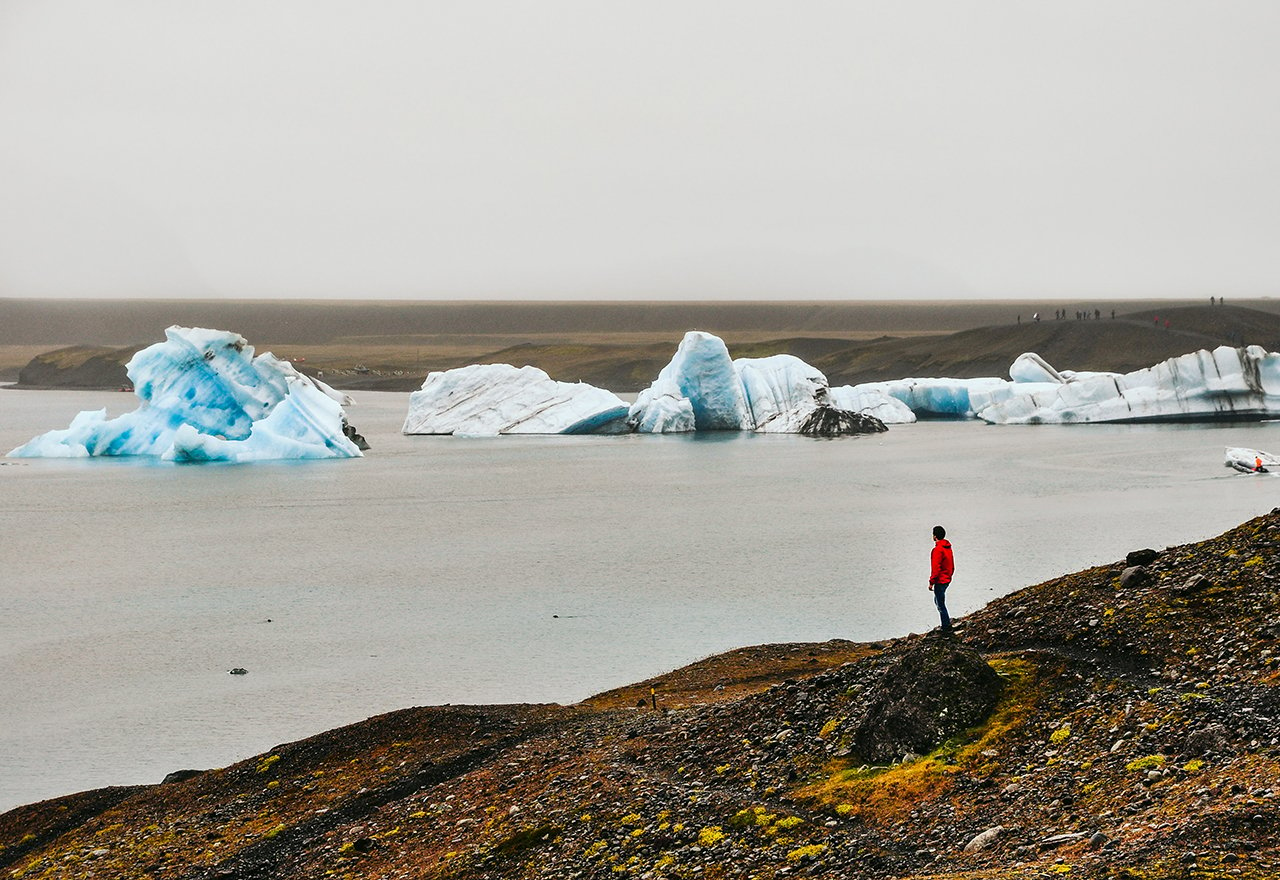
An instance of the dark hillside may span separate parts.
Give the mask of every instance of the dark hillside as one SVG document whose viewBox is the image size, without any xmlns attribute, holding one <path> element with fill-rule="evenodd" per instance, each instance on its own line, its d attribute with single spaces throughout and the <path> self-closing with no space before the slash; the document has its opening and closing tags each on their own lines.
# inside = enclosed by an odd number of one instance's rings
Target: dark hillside
<svg viewBox="0 0 1280 880">
<path fill-rule="evenodd" d="M 1275 880 L 1280 867 L 1280 509 L 1205 542 L 1150 550 L 1025 588 L 962 620 L 957 638 L 914 634 L 884 643 L 764 646 L 732 652 L 653 679 L 647 685 L 612 692 L 576 706 L 461 706 L 406 709 L 274 749 L 253 759 L 168 784 L 71 796 L 0 814 L 0 868 L 11 878 L 171 878 L 175 880 L 357 878 L 776 878 L 797 876 L 987 880 L 1065 877 L 1117 880 Z"/>
<path fill-rule="evenodd" d="M 830 336 L 789 336 L 727 340 L 734 357 L 760 357 L 781 353 L 794 354 L 823 371 L 833 385 L 913 377 L 1007 377 L 1008 367 L 1019 354 L 1033 350 L 1061 369 L 1128 372 L 1198 349 L 1246 343 L 1280 350 L 1280 314 L 1237 307 L 1193 307 L 1164 309 L 1159 325 L 1146 313 L 1084 321 L 1066 320 L 1001 324 L 932 335 L 923 333 L 861 341 Z M 485 348 L 484 341 L 493 337 L 437 336 L 415 342 L 407 336 L 348 338 L 319 346 L 255 344 L 258 351 L 273 350 L 307 372 L 322 372 L 326 381 L 339 388 L 392 391 L 416 391 L 428 372 L 479 363 L 506 363 L 537 366 L 561 381 L 582 381 L 620 393 L 635 392 L 647 387 L 673 355 L 684 331 L 696 327 L 691 324 L 655 341 L 649 337 L 623 342 L 600 341 L 603 337 L 566 334 L 563 338 Z M 118 388 L 127 382 L 123 367 L 138 346 L 114 350 L 79 345 L 38 355 L 20 372 L 20 386 Z"/>
<path fill-rule="evenodd" d="M 1270 351 L 1280 350 L 1280 315 L 1246 308 L 1196 306 L 1122 315 L 1089 321 L 1055 320 L 977 328 L 943 336 L 874 340 L 817 358 L 812 363 L 824 371 L 832 385 L 912 377 L 1008 377 L 1008 367 L 1020 353 L 1034 351 L 1059 369 L 1130 372 L 1191 351 L 1227 345 L 1258 344 Z"/>
</svg>

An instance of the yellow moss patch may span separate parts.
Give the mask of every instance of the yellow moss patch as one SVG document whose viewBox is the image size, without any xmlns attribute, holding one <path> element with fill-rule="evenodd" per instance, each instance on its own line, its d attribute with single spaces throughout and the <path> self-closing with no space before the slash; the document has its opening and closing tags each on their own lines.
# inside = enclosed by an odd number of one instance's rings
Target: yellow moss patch
<svg viewBox="0 0 1280 880">
<path fill-rule="evenodd" d="M 260 760 L 256 767 L 256 772 L 261 773 L 267 772 L 274 764 L 280 760 L 280 755 L 270 755 Z"/>
<path fill-rule="evenodd" d="M 797 848 L 788 852 L 786 858 L 789 863 L 795 864 L 808 859 L 816 858 L 826 852 L 827 848 L 826 844 L 815 844 Z"/>
<path fill-rule="evenodd" d="M 1165 756 L 1157 754 L 1140 757 L 1128 763 L 1125 769 L 1131 771 L 1147 771 L 1161 768 L 1165 763 Z"/>
<path fill-rule="evenodd" d="M 699 832 L 698 839 L 699 845 L 706 847 L 711 846 L 722 840 L 726 836 L 720 826 L 709 826 L 704 828 Z"/>
</svg>

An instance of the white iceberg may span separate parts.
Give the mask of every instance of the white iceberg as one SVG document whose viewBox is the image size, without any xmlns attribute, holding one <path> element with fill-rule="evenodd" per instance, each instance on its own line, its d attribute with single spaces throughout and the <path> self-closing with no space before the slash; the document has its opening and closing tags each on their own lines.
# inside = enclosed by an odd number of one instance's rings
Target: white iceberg
<svg viewBox="0 0 1280 880">
<path fill-rule="evenodd" d="M 409 410 L 402 429 L 403 434 L 458 434 L 463 435 L 620 433 L 627 431 L 627 404 L 611 392 L 583 383 L 567 383 L 553 380 L 543 371 L 531 366 L 517 367 L 506 364 L 470 366 L 429 374 L 420 389 L 410 395 Z"/>
<path fill-rule="evenodd" d="M 171 460 L 247 461 L 270 459 L 358 458 L 361 454 L 336 397 L 346 396 L 317 384 L 268 352 L 255 358 L 253 348 L 239 335 L 224 331 L 173 326 L 166 330 L 166 341 L 139 351 L 125 367 L 142 406 L 115 419 L 107 419 L 105 410 L 79 413 L 67 429 L 47 432 L 8 453 L 13 457 L 151 456 Z"/>
<path fill-rule="evenodd" d="M 629 409 L 628 422 L 633 430 L 640 433 L 691 433 L 697 430 L 692 402 L 683 396 L 673 382 L 665 380 L 655 383 L 643 392 Z"/>
<path fill-rule="evenodd" d="M 1280 414 L 1280 356 L 1255 345 L 1242 349 L 1222 346 L 1212 351 L 1201 350 L 1164 361 L 1151 367 L 1124 374 L 1071 374 L 1067 382 L 1029 390 L 1015 384 L 1014 395 L 976 410 L 978 417 L 993 424 L 1018 424 L 1120 422 L 1197 421 L 1263 418 Z"/>
<path fill-rule="evenodd" d="M 1236 447 L 1226 447 L 1224 465 L 1245 473 L 1275 473 L 1280 471 L 1280 459 L 1266 452 L 1250 448 Z"/>
<path fill-rule="evenodd" d="M 755 430 L 764 433 L 799 433 L 802 426 L 819 404 L 829 404 L 827 380 L 823 374 L 800 359 L 791 355 L 782 354 L 761 358 L 739 358 L 732 362 L 747 401 L 751 422 Z"/>
<path fill-rule="evenodd" d="M 687 420 L 680 416 L 684 408 L 673 401 L 686 400 L 693 417 L 693 431 L 752 431 L 755 426 L 742 384 L 723 340 L 709 333 L 690 331 L 684 336 L 673 358 L 660 372 L 653 385 L 641 392 L 636 401 L 630 408 L 629 421 L 636 430 L 645 431 L 643 426 L 650 425 L 661 429 L 653 432 L 688 431 Z M 646 412 L 655 404 L 661 411 L 656 415 Z"/>
<path fill-rule="evenodd" d="M 1036 353 L 1028 352 L 1018 356 L 1008 370 L 1010 377 L 1014 383 L 1042 383 L 1061 384 L 1066 380 L 1061 374 Z"/>
<path fill-rule="evenodd" d="M 829 397 L 833 405 L 843 410 L 862 413 L 877 418 L 886 425 L 909 424 L 917 421 L 917 416 L 905 403 L 881 391 L 859 386 L 836 386 L 829 389 Z"/>
</svg>

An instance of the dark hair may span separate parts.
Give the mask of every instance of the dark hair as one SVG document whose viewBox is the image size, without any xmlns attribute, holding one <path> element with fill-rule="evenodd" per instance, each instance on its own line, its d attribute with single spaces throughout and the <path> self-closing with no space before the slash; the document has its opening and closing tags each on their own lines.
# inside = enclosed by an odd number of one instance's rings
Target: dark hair
<svg viewBox="0 0 1280 880">
<path fill-rule="evenodd" d="M 932 532 L 935 539 L 941 539 L 945 538 L 946 534 L 945 529 L 940 525 L 936 525 L 938 526 L 934 526 Z"/>
</svg>

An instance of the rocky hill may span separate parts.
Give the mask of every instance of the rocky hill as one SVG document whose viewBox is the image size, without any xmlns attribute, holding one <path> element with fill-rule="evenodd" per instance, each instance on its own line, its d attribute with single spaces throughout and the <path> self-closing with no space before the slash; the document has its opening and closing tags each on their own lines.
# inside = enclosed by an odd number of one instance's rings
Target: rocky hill
<svg viewBox="0 0 1280 880">
<path fill-rule="evenodd" d="M 1279 508 L 1206 542 L 1153 550 L 1025 588 L 964 619 L 955 638 L 933 633 L 868 644 L 840 642 L 741 649 L 575 705 L 450 706 L 406 709 L 290 744 L 224 769 L 176 774 L 162 785 L 92 791 L 0 814 L 0 869 L 13 878 L 566 878 L 771 878 L 805 876 L 879 878 L 1274 878 L 1280 875 L 1280 515 Z"/>
</svg>

